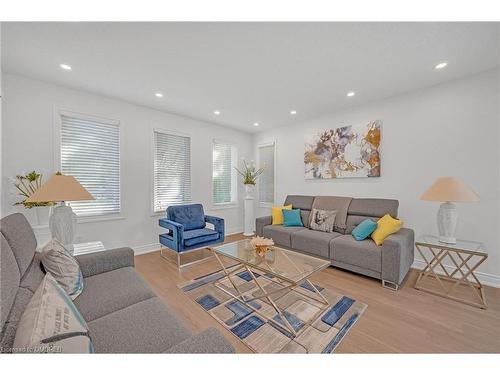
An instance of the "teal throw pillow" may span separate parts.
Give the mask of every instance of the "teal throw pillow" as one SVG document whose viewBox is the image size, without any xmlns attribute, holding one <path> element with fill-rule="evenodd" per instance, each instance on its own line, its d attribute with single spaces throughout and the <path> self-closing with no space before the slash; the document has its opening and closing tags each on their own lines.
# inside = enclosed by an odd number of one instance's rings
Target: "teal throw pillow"
<svg viewBox="0 0 500 375">
<path fill-rule="evenodd" d="M 377 228 L 377 223 L 370 219 L 367 219 L 363 221 L 352 231 L 352 236 L 358 241 L 364 240 L 365 239 L 369 237 Z"/>
<path fill-rule="evenodd" d="M 290 210 L 282 209 L 284 220 L 283 226 L 288 227 L 302 227 L 304 226 L 302 222 L 300 213 L 300 209 L 292 209 Z"/>
</svg>

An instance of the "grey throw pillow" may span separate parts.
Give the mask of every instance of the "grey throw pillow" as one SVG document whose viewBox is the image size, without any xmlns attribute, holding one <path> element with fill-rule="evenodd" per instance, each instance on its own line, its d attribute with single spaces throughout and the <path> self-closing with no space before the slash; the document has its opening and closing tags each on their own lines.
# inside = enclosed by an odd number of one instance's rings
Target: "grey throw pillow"
<svg viewBox="0 0 500 375">
<path fill-rule="evenodd" d="M 58 240 L 51 240 L 42 250 L 42 254 L 41 261 L 46 271 L 51 273 L 54 278 L 61 286 L 73 301 L 83 290 L 83 277 L 78 263 L 76 260 Z"/>
<path fill-rule="evenodd" d="M 32 297 L 21 317 L 16 332 L 13 348 L 15 352 L 32 353 L 93 353 L 93 347 L 86 322 L 69 297 L 50 273 L 47 273 Z"/>
<path fill-rule="evenodd" d="M 326 232 L 333 232 L 334 230 L 335 220 L 337 212 L 336 210 L 327 210 L 315 209 L 313 208 L 311 212 L 310 219 L 310 229 L 314 230 Z"/>
</svg>

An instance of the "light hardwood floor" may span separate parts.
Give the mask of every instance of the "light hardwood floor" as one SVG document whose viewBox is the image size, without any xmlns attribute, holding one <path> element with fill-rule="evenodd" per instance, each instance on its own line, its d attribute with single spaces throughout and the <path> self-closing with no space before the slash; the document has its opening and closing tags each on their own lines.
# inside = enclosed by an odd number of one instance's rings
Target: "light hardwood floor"
<svg viewBox="0 0 500 375">
<path fill-rule="evenodd" d="M 368 308 L 359 321 L 337 348 L 336 353 L 466 353 L 475 352 L 500 353 L 500 289 L 486 287 L 485 291 L 489 309 L 484 310 L 432 295 L 413 288 L 418 271 L 411 270 L 401 289 L 396 292 L 381 287 L 380 281 L 330 267 L 311 279 L 312 280 L 368 304 Z M 155 291 L 186 326 L 195 333 L 199 332 L 209 327 L 217 327 L 240 353 L 247 353 L 251 351 L 180 290 L 177 285 L 221 268 L 214 259 L 189 267 L 179 272 L 174 264 L 161 258 L 158 251 L 138 256 L 134 259 L 136 268 Z M 226 242 L 242 239 L 242 235 L 227 236 Z"/>
</svg>

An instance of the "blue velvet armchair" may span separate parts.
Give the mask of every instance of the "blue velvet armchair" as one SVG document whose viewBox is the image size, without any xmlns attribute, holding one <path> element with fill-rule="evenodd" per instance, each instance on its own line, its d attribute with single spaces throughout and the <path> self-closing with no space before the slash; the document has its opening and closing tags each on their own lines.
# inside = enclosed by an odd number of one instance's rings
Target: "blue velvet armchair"
<svg viewBox="0 0 500 375">
<path fill-rule="evenodd" d="M 202 204 L 189 204 L 187 205 L 178 205 L 168 207 L 166 211 L 166 218 L 159 219 L 159 225 L 168 230 L 166 233 L 160 234 L 159 239 L 161 244 L 171 250 L 175 251 L 177 256 L 177 264 L 179 268 L 192 264 L 205 259 L 201 259 L 197 261 L 181 265 L 181 254 L 196 250 L 202 249 L 208 246 L 223 242 L 225 236 L 224 219 L 213 216 L 205 215 Z M 206 227 L 207 223 L 213 224 L 214 229 L 210 229 Z M 160 253 L 162 257 L 167 258 L 163 254 L 163 247 Z"/>
</svg>

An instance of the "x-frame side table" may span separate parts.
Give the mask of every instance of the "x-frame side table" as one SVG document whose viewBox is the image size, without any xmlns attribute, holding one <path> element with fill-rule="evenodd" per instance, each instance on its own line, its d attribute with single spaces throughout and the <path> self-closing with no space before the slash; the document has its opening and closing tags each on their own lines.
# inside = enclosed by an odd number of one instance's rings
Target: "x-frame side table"
<svg viewBox="0 0 500 375">
<path fill-rule="evenodd" d="M 415 244 L 417 250 L 426 264 L 425 268 L 419 273 L 414 288 L 484 309 L 488 308 L 487 307 L 483 286 L 477 277 L 474 273 L 481 264 L 487 259 L 488 255 L 484 250 L 483 244 L 479 242 L 467 241 L 459 241 L 453 245 L 440 242 L 437 237 L 427 235 L 418 239 Z M 472 299 L 463 298 L 453 294 L 459 285 L 465 285 L 469 286 L 472 292 Z M 424 281 L 429 277 L 433 277 L 437 282 L 439 288 L 433 288 L 424 285 Z M 452 261 L 445 264 L 446 260 Z"/>
</svg>

